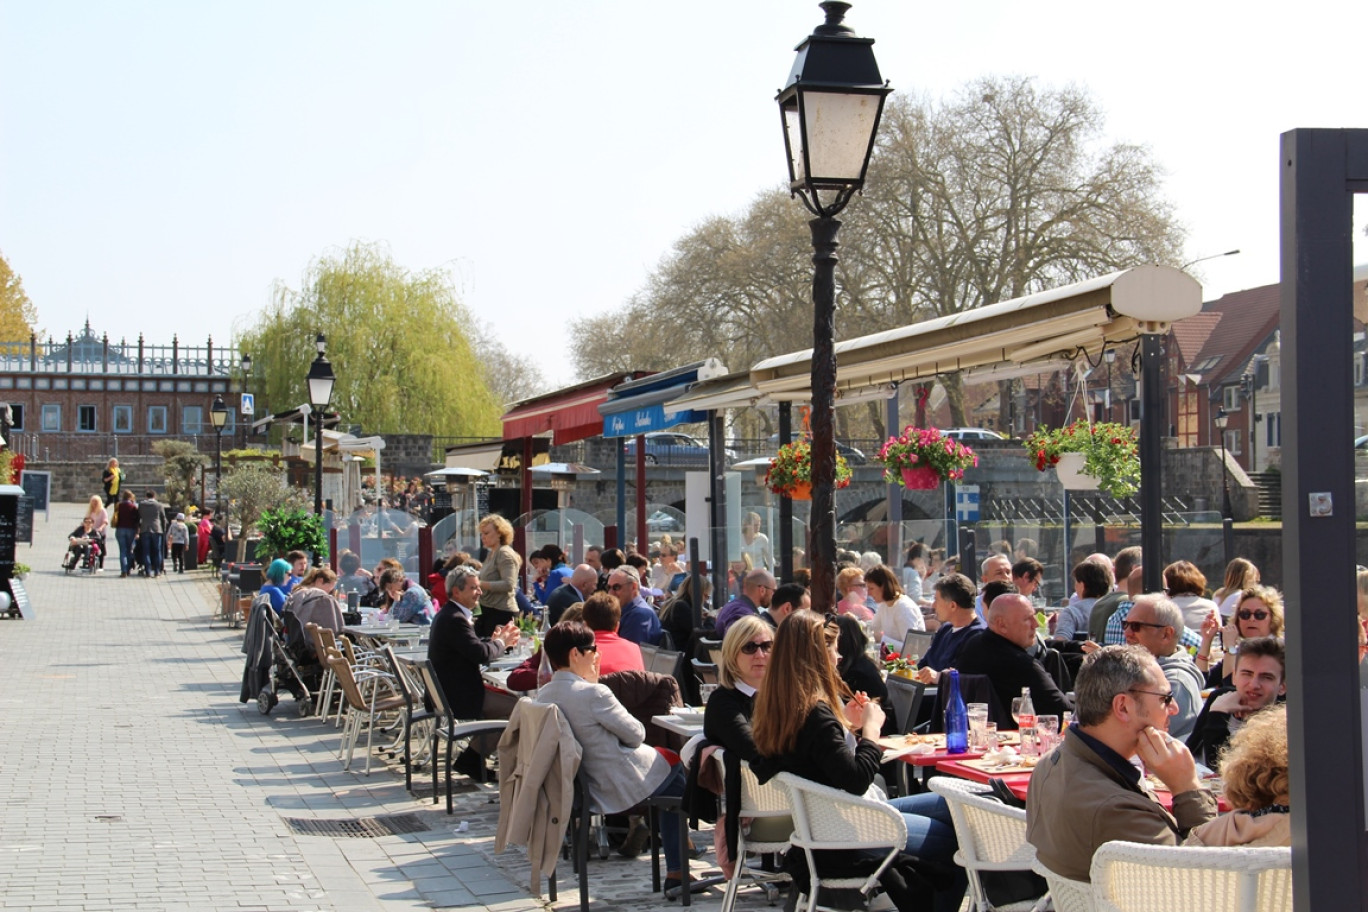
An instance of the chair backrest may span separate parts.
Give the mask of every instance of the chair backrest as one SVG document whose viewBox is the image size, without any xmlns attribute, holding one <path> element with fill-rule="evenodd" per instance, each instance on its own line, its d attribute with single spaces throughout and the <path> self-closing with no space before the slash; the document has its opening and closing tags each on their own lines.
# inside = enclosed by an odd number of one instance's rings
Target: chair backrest
<svg viewBox="0 0 1368 912">
<path fill-rule="evenodd" d="M 338 650 L 337 635 L 331 628 L 319 627 L 318 631 L 318 635 L 322 648 L 319 653 L 324 655 L 328 649 Z"/>
<path fill-rule="evenodd" d="M 1055 912 L 1095 912 L 1096 908 L 1093 896 L 1093 884 L 1062 877 L 1044 866 L 1037 858 L 1031 865 L 1033 871 L 1043 877 L 1049 886 L 1050 896 Z M 1173 908 L 1172 901 L 1165 903 L 1165 908 Z"/>
<path fill-rule="evenodd" d="M 401 695 L 411 709 L 415 704 L 415 700 L 419 697 L 412 686 L 405 667 L 405 663 L 401 663 L 394 652 L 393 646 L 387 642 L 382 647 L 382 653 L 395 679 Z"/>
<path fill-rule="evenodd" d="M 934 778 L 929 783 L 931 789 L 945 799 L 955 827 L 960 850 L 966 859 L 965 866 L 983 869 L 1028 870 L 1035 854 L 1033 846 L 1026 841 L 1026 810 L 1007 806 L 991 796 L 988 787 L 947 776 Z"/>
<path fill-rule="evenodd" d="M 909 630 L 906 634 L 902 645 L 901 654 L 906 657 L 925 655 L 929 649 L 934 635 L 923 631 Z"/>
<path fill-rule="evenodd" d="M 916 724 L 918 710 L 925 692 L 925 685 L 907 678 L 890 674 L 885 681 L 892 707 L 892 713 L 897 733 L 909 733 Z"/>
<path fill-rule="evenodd" d="M 427 695 L 432 704 L 435 713 L 448 721 L 453 724 L 455 718 L 450 704 L 442 689 L 441 685 L 435 670 L 430 660 L 419 663 L 414 663 Z"/>
<path fill-rule="evenodd" d="M 721 647 L 723 642 L 719 639 L 715 640 L 699 638 L 699 647 L 706 652 L 712 664 L 717 665 L 723 664 Z"/>
<path fill-rule="evenodd" d="M 648 644 L 638 644 L 641 652 L 644 669 L 648 671 L 654 670 L 652 664 L 658 651 L 658 647 Z"/>
<path fill-rule="evenodd" d="M 718 684 L 718 673 L 717 666 L 710 663 L 706 663 L 696 658 L 692 660 L 692 668 L 695 676 L 701 684 Z"/>
<path fill-rule="evenodd" d="M 1012 718 L 1009 710 L 1003 707 L 989 678 L 985 675 L 966 674 L 960 673 L 959 678 L 962 698 L 966 703 L 981 702 L 988 704 L 988 719 L 997 723 L 1002 730 L 1016 730 L 1016 723 Z M 930 732 L 940 732 L 944 730 L 944 716 L 945 704 L 949 691 L 948 685 L 938 687 L 930 719 Z"/>
<path fill-rule="evenodd" d="M 1158 846 L 1112 840 L 1099 848 L 1090 867 L 1096 912 L 1138 912 L 1170 904 L 1173 897 L 1182 896 L 1184 905 L 1208 912 L 1271 912 L 1292 909 L 1292 883 L 1290 847 L 1218 847 Z"/>
<path fill-rule="evenodd" d="M 353 675 L 351 663 L 340 653 L 336 649 L 327 651 L 326 656 L 329 667 L 333 670 L 339 686 L 343 693 L 349 705 L 354 709 L 364 712 L 368 711 L 368 706 Z"/>
<path fill-rule="evenodd" d="M 788 791 L 795 828 L 792 841 L 795 845 L 813 850 L 905 847 L 908 828 L 901 814 L 885 802 L 854 795 L 844 791 L 819 784 L 790 773 L 779 773 L 776 780 Z"/>
<path fill-rule="evenodd" d="M 649 662 L 645 662 L 645 670 L 678 678 L 682 669 L 683 652 L 657 649 Z"/>
</svg>

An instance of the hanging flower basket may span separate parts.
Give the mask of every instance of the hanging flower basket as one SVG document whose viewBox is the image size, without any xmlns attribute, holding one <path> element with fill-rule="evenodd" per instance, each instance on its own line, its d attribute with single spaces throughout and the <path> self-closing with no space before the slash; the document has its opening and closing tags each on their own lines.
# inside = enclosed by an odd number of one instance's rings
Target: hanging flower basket
<svg viewBox="0 0 1368 912">
<path fill-rule="evenodd" d="M 811 440 L 805 437 L 781 447 L 771 462 L 764 478 L 764 483 L 772 492 L 798 500 L 811 500 L 812 480 L 811 472 L 812 466 Z M 835 487 L 839 489 L 847 487 L 851 482 L 852 473 L 844 458 L 837 452 L 835 467 Z"/>
<path fill-rule="evenodd" d="M 1053 466 L 1067 490 L 1100 490 L 1116 498 L 1131 496 L 1139 489 L 1140 471 L 1137 436 L 1133 428 L 1115 423 L 1090 423 L 1079 421 L 1062 428 L 1039 428 L 1026 439 L 1025 446 L 1040 472 Z M 1069 463 L 1077 463 L 1081 459 L 1082 466 L 1077 469 Z M 1066 463 L 1063 457 L 1072 454 Z"/>
<path fill-rule="evenodd" d="M 942 480 L 940 475 L 935 469 L 928 466 L 920 466 L 913 468 L 901 470 L 902 483 L 905 488 L 913 490 L 932 490 L 939 487 Z"/>
<path fill-rule="evenodd" d="M 943 480 L 962 480 L 966 469 L 977 466 L 979 460 L 971 448 L 952 438 L 944 436 L 937 428 L 924 429 L 907 426 L 900 435 L 890 437 L 881 448 L 875 459 L 885 467 L 885 482 L 901 484 L 910 489 L 929 490 L 938 487 Z"/>
</svg>

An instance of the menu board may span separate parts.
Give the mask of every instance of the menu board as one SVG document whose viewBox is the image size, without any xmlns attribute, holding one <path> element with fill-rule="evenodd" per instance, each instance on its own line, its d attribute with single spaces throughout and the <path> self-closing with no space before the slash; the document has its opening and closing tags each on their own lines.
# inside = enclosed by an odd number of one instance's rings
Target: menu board
<svg viewBox="0 0 1368 912">
<path fill-rule="evenodd" d="M 15 538 L 16 542 L 22 541 L 32 545 L 33 541 L 33 516 L 34 510 L 32 498 L 25 495 L 18 499 Z"/>
<path fill-rule="evenodd" d="M 44 471 L 34 471 L 24 470 L 21 474 L 20 485 L 28 497 L 32 499 L 33 512 L 41 511 L 45 513 L 45 520 L 50 520 L 50 507 L 51 473 Z"/>
<path fill-rule="evenodd" d="M 11 576 L 15 559 L 17 532 L 17 518 L 18 496 L 0 496 L 0 581 Z"/>
<path fill-rule="evenodd" d="M 25 620 L 30 620 L 34 618 L 34 611 L 22 581 L 15 579 L 9 579 L 7 583 L 13 598 L 11 613 L 16 613 Z"/>
</svg>

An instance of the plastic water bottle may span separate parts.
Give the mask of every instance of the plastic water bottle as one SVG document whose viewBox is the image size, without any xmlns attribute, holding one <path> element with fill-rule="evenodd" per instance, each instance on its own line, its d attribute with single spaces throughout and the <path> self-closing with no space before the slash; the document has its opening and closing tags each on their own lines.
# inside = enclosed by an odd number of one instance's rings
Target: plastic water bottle
<svg viewBox="0 0 1368 912">
<path fill-rule="evenodd" d="M 958 671 L 951 668 L 949 672 L 949 693 L 945 705 L 945 719 L 946 749 L 948 754 L 962 754 L 968 751 L 968 721 L 967 708 L 961 695 Z"/>
<path fill-rule="evenodd" d="M 1021 706 L 1018 718 L 1018 725 L 1021 741 L 1020 755 L 1033 757 L 1039 754 L 1036 736 L 1036 715 L 1030 693 L 1029 687 L 1022 687 Z"/>
</svg>

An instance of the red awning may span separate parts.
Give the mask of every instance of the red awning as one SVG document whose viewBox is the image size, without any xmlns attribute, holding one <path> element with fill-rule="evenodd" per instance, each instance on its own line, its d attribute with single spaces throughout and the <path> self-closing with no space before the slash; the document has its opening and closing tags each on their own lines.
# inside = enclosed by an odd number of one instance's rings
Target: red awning
<svg viewBox="0 0 1368 912">
<path fill-rule="evenodd" d="M 643 373 L 618 373 L 520 402 L 502 417 L 504 439 L 509 440 L 552 432 L 554 445 L 562 445 L 602 435 L 603 419 L 597 407 L 607 400 L 609 390 L 625 380 L 646 375 Z"/>
</svg>

